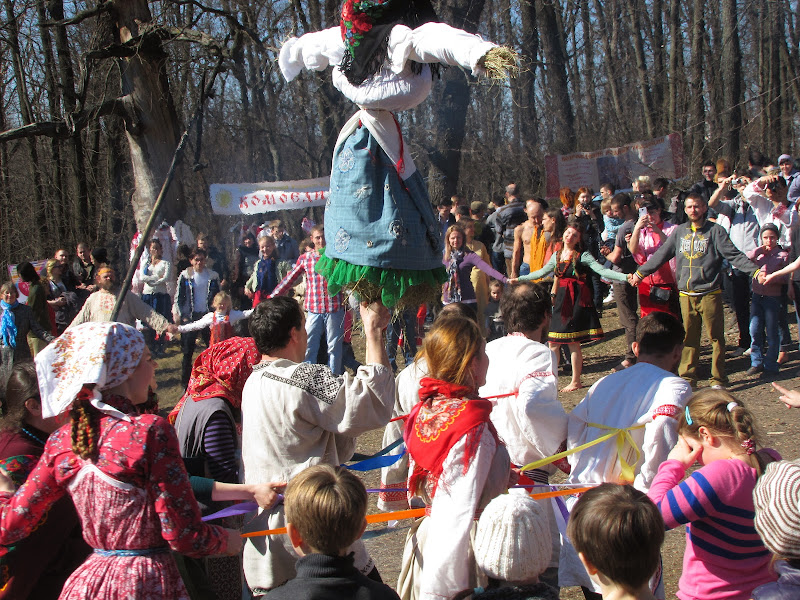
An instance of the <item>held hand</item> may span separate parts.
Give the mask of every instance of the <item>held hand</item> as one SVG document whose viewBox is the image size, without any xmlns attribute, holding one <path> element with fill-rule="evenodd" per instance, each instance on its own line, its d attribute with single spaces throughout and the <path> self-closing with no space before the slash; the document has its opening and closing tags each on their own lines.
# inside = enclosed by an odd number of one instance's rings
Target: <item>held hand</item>
<svg viewBox="0 0 800 600">
<path fill-rule="evenodd" d="M 781 395 L 778 399 L 785 404 L 787 408 L 800 408 L 800 391 L 796 390 L 789 390 L 778 384 L 773 381 L 772 385 Z"/>
<path fill-rule="evenodd" d="M 764 284 L 770 284 L 773 279 L 774 279 L 774 275 L 772 274 L 767 274 L 764 279 Z M 792 294 L 792 290 L 790 285 L 789 290 L 789 295 L 791 298 Z"/>
<path fill-rule="evenodd" d="M 611 248 L 610 248 L 607 246 L 602 246 L 600 249 L 600 253 L 604 256 L 609 256 L 607 255 L 611 253 Z"/>
<path fill-rule="evenodd" d="M 766 272 L 762 269 L 758 272 L 757 278 L 758 282 L 762 285 L 766 283 Z"/>
<path fill-rule="evenodd" d="M 239 531 L 234 529 L 226 529 L 225 530 L 227 534 L 227 546 L 226 551 L 221 555 L 226 556 L 233 556 L 237 555 L 241 552 L 243 545 L 243 539 Z"/>
<path fill-rule="evenodd" d="M 632 273 L 628 275 L 628 282 L 631 286 L 636 287 L 638 287 L 642 280 L 636 273 Z"/>
<path fill-rule="evenodd" d="M 680 436 L 676 445 L 670 452 L 668 456 L 668 460 L 676 460 L 682 463 L 686 470 L 695 463 L 702 452 L 702 447 L 698 440 Z"/>
<path fill-rule="evenodd" d="M 179 329 L 177 325 L 173 324 L 169 324 L 166 329 L 167 333 L 173 336 L 177 335 L 179 333 Z"/>
<path fill-rule="evenodd" d="M 360 311 L 364 327 L 365 333 L 372 331 L 382 332 L 388 326 L 391 320 L 391 316 L 387 308 L 381 302 L 376 302 L 369 304 L 362 302 L 360 306 Z"/>
<path fill-rule="evenodd" d="M 7 472 L 2 468 L 0 468 L 0 492 L 8 492 L 13 493 L 16 491 L 16 487 Z"/>
<path fill-rule="evenodd" d="M 515 467 L 510 468 L 508 486 L 510 488 L 516 485 L 519 481 L 521 473 L 520 469 Z"/>
<path fill-rule="evenodd" d="M 286 488 L 287 483 L 265 483 L 263 484 L 256 484 L 252 486 L 253 499 L 258 503 L 259 507 L 265 510 L 269 510 L 279 502 L 282 498 L 281 494 Z"/>
<path fill-rule="evenodd" d="M 512 277 L 507 279 L 507 284 L 513 284 L 518 282 L 518 278 L 514 277 Z"/>
<path fill-rule="evenodd" d="M 254 297 L 254 293 L 248 289 L 246 288 L 245 287 L 244 292 L 245 296 L 249 298 L 253 298 Z"/>
</svg>

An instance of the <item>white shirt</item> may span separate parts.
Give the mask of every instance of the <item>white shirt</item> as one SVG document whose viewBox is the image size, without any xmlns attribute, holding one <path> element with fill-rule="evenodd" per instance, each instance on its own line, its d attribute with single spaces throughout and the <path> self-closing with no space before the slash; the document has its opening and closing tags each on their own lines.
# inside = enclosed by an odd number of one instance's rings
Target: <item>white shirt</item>
<svg viewBox="0 0 800 600">
<path fill-rule="evenodd" d="M 633 447 L 627 442 L 621 451 L 625 460 L 634 467 L 634 487 L 646 493 L 659 467 L 677 441 L 678 418 L 692 393 L 691 386 L 683 379 L 652 364 L 640 362 L 624 370 L 602 378 L 591 387 L 585 397 L 569 415 L 567 448 L 577 447 L 600 437 L 610 431 L 591 426 L 590 423 L 621 429 L 644 423 L 644 428 L 633 430 L 628 433 L 642 454 L 637 462 Z M 572 469 L 567 481 L 573 483 L 620 482 L 621 467 L 616 446 L 616 437 L 567 457 Z M 581 585 L 594 589 L 572 546 L 563 539 L 558 581 L 562 586 Z M 578 499 L 570 497 L 566 504 L 571 508 Z"/>
<path fill-rule="evenodd" d="M 195 269 L 193 274 L 194 290 L 193 296 L 194 302 L 192 309 L 193 312 L 197 312 L 206 313 L 208 308 L 208 289 L 210 278 L 210 269 L 203 269 L 202 273 Z"/>
</svg>

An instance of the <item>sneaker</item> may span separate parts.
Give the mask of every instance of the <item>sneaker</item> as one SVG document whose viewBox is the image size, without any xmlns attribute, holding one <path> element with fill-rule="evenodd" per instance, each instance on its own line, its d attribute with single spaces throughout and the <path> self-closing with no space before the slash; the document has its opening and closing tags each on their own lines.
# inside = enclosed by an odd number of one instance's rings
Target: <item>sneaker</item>
<svg viewBox="0 0 800 600">
<path fill-rule="evenodd" d="M 743 356 L 750 356 L 751 354 L 751 348 L 747 348 L 743 353 Z"/>
<path fill-rule="evenodd" d="M 752 366 L 746 371 L 745 375 L 752 376 L 764 372 L 764 367 L 762 366 Z"/>
<path fill-rule="evenodd" d="M 711 386 L 711 389 L 720 390 L 724 391 L 727 390 L 726 386 L 719 384 L 715 384 Z"/>
<path fill-rule="evenodd" d="M 604 298 L 603 303 L 604 304 L 608 304 L 614 302 L 613 289 L 609 291 L 608 295 Z"/>
</svg>

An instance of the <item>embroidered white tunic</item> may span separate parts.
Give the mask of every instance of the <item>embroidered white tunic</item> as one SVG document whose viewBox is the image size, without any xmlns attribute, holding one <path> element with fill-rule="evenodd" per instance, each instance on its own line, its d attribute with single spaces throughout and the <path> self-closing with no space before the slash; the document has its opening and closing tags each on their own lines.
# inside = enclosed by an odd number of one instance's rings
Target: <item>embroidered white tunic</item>
<svg viewBox="0 0 800 600">
<path fill-rule="evenodd" d="M 287 481 L 294 475 L 308 467 L 322 463 L 337 465 L 349 460 L 355 451 L 356 435 L 384 426 L 389 420 L 395 396 L 394 383 L 391 369 L 382 365 L 364 365 L 353 375 L 334 376 L 327 367 L 280 359 L 274 362 L 257 365 L 243 388 L 242 399 L 242 454 L 245 483 L 261 483 Z M 244 569 L 248 586 L 258 595 L 294 577 L 297 557 L 286 536 L 270 536 L 265 538 L 249 538 L 244 547 Z M 249 525 L 248 530 L 260 530 L 285 526 L 282 504 L 269 511 L 262 511 Z M 350 549 L 356 552 L 356 567 L 366 573 L 374 567 L 360 539 Z"/>
<path fill-rule="evenodd" d="M 634 466 L 634 487 L 646 493 L 659 467 L 677 441 L 677 417 L 684 409 L 692 392 L 691 387 L 685 380 L 652 364 L 641 362 L 620 372 L 609 375 L 595 383 L 584 398 L 569 415 L 568 430 L 568 448 L 574 448 L 598 438 L 609 432 L 589 425 L 593 423 L 614 428 L 625 428 L 644 423 L 644 428 L 630 431 L 630 436 L 641 451 L 641 456 L 637 463 L 635 449 L 627 442 L 623 449 L 623 456 L 628 463 Z M 572 468 L 568 483 L 620 482 L 621 469 L 615 437 L 570 456 L 568 460 Z M 559 569 L 559 582 L 561 586 L 581 585 L 594 589 L 591 583 L 572 546 L 563 539 Z M 567 504 L 570 509 L 578 499 L 570 497 Z"/>
<path fill-rule="evenodd" d="M 481 397 L 489 399 L 494 405 L 491 415 L 491 419 L 508 450 L 512 463 L 521 466 L 555 454 L 567 437 L 567 416 L 557 396 L 557 365 L 554 354 L 546 345 L 529 339 L 522 334 L 514 333 L 488 343 L 485 350 L 490 360 L 486 383 L 479 391 Z M 551 567 L 557 567 L 560 550 L 558 530 L 550 500 L 538 501 L 547 513 L 552 537 Z M 544 469 L 551 474 L 556 470 L 553 465 Z M 490 397 L 504 394 L 509 394 L 498 398 Z"/>
</svg>

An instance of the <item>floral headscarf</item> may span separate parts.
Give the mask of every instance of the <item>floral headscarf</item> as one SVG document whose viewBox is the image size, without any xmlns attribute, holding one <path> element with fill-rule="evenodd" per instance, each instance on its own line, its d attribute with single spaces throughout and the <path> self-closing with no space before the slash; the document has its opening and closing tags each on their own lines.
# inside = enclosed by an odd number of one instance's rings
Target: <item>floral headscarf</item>
<svg viewBox="0 0 800 600">
<path fill-rule="evenodd" d="M 126 324 L 111 322 L 89 322 L 70 328 L 34 357 L 40 392 L 43 418 L 47 418 L 59 415 L 69 409 L 83 387 L 88 384 L 94 384 L 90 403 L 101 412 L 126 420 L 131 420 L 120 411 L 102 402 L 102 391 L 116 386 L 127 380 L 138 366 L 144 354 L 144 338 L 136 329 Z"/>
<path fill-rule="evenodd" d="M 240 408 L 242 400 L 242 391 L 245 383 L 252 372 L 252 367 L 260 362 L 261 354 L 252 338 L 234 337 L 214 344 L 199 355 L 194 363 L 186 393 L 168 416 L 170 423 L 174 424 L 183 405 L 189 399 L 200 401 L 212 398 L 223 398 L 235 408 Z"/>
<path fill-rule="evenodd" d="M 388 46 L 387 41 L 392 28 L 398 24 L 403 24 L 413 29 L 425 23 L 438 20 L 430 0 L 344 0 L 342 7 L 342 14 L 340 24 L 342 36 L 346 48 L 340 68 L 350 83 L 357 86 L 378 72 L 387 58 Z"/>
</svg>

